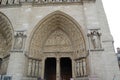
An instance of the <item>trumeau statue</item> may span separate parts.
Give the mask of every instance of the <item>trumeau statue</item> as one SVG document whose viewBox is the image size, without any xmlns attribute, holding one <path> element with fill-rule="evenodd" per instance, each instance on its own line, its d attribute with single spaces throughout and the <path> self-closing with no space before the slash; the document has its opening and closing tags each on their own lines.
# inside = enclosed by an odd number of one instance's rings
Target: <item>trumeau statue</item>
<svg viewBox="0 0 120 80">
<path fill-rule="evenodd" d="M 23 49 L 24 41 L 26 36 L 23 31 L 19 31 L 21 32 L 16 32 L 15 36 L 15 40 L 13 49 L 18 50 L 22 50 Z"/>
</svg>

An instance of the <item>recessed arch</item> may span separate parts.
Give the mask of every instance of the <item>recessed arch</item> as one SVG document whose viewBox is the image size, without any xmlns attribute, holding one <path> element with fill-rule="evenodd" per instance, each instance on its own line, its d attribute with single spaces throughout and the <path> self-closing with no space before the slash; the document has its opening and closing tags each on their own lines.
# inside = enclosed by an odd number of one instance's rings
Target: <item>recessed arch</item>
<svg viewBox="0 0 120 80">
<path fill-rule="evenodd" d="M 13 27 L 9 19 L 6 15 L 1 12 L 0 13 L 0 35 L 1 43 L 2 47 L 1 45 L 3 51 L 2 52 L 0 55 L 2 55 L 2 57 L 3 57 L 9 54 L 10 49 L 11 50 L 13 42 L 13 30 L 14 32 Z"/>
<path fill-rule="evenodd" d="M 9 60 L 10 51 L 12 47 L 13 41 L 13 28 L 11 23 L 7 16 L 5 15 L 1 12 L 0 13 L 0 59 L 2 59 L 2 61 L 0 65 L 0 74 L 4 74 L 3 75 L 7 73 L 7 71 Z"/>
<path fill-rule="evenodd" d="M 34 28 L 30 37 L 31 37 L 29 48 L 29 56 L 32 57 L 38 58 L 38 56 L 40 56 L 43 52 L 43 47 L 47 38 L 49 37 L 52 32 L 58 28 L 62 30 L 64 31 L 62 32 L 65 32 L 70 41 L 71 41 L 73 49 L 73 52 L 78 53 L 84 53 L 86 49 L 86 46 L 84 37 L 83 30 L 82 30 L 80 25 L 77 22 L 77 21 L 70 16 L 65 13 L 64 13 L 60 11 L 56 11 L 48 15 L 38 23 L 36 27 Z"/>
</svg>

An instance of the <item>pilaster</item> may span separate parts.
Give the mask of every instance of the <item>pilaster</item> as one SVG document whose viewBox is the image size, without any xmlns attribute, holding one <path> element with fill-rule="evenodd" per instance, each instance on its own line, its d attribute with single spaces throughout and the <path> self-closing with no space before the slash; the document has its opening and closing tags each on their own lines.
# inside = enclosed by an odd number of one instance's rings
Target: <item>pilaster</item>
<svg viewBox="0 0 120 80">
<path fill-rule="evenodd" d="M 13 47 L 10 53 L 10 58 L 7 71 L 7 75 L 8 75 L 12 76 L 12 80 L 22 80 L 23 76 L 25 76 L 25 61 L 26 61 L 25 57 L 24 53 L 25 54 L 24 48 L 24 44 L 25 42 L 26 36 L 24 31 L 16 31 L 15 34 L 14 38 L 14 42 Z"/>
<path fill-rule="evenodd" d="M 41 75 L 41 78 L 44 79 L 44 75 L 45 67 L 45 58 L 43 58 L 41 63 L 42 63 Z"/>
<path fill-rule="evenodd" d="M 60 59 L 58 57 L 56 63 L 57 64 L 56 67 L 56 80 L 60 80 Z"/>
</svg>

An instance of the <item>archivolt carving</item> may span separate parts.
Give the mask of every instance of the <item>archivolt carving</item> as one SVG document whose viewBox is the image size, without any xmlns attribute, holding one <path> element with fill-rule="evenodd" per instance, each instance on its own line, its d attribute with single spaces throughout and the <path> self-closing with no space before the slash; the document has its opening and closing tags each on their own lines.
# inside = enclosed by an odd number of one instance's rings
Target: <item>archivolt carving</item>
<svg viewBox="0 0 120 80">
<path fill-rule="evenodd" d="M 12 34 L 13 32 L 12 26 L 9 20 L 4 14 L 0 13 L 0 46 L 1 44 L 0 49 L 0 54 L 1 56 L 6 55 L 11 48 L 12 46 L 12 36 L 13 38 Z M 6 53 L 6 54 L 5 55 L 5 53 Z"/>
<path fill-rule="evenodd" d="M 0 74 L 6 74 L 9 60 L 9 55 L 8 57 L 9 54 L 10 49 L 11 51 L 12 44 L 12 40 L 13 36 L 12 35 L 13 31 L 12 26 L 9 20 L 4 14 L 0 13 L 0 57 L 2 60 L 2 62 L 0 68 Z"/>
<path fill-rule="evenodd" d="M 69 16 L 59 11 L 58 12 L 52 13 L 45 18 L 39 23 L 34 31 L 30 44 L 29 51 L 29 55 L 30 57 L 34 57 L 37 56 L 36 58 L 41 57 L 37 55 L 41 55 L 43 52 L 47 51 L 51 51 L 49 52 L 53 51 L 53 52 L 58 50 L 59 52 L 66 51 L 72 51 L 76 53 L 76 51 L 80 53 L 84 53 L 85 51 L 85 41 L 83 35 L 83 34 L 80 29 L 80 26 L 77 25 L 74 19 L 73 19 Z M 53 45 L 59 46 L 59 48 L 54 48 L 53 49 Z M 64 46 L 66 43 L 67 47 L 63 46 L 62 41 L 64 42 Z M 48 45 L 52 46 L 52 47 L 47 47 Z M 60 48 L 61 45 L 61 50 Z M 32 53 L 35 52 L 37 53 Z M 60 39 L 57 39 L 58 38 Z"/>
</svg>

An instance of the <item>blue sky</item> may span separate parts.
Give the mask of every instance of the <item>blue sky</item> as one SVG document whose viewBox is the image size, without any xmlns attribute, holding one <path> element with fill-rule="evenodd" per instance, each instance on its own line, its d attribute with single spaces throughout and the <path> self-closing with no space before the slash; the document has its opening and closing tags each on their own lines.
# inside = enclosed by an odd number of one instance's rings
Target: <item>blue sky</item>
<svg viewBox="0 0 120 80">
<path fill-rule="evenodd" d="M 113 36 L 115 49 L 118 47 L 120 47 L 120 0 L 102 0 L 104 7 L 108 22 L 111 32 L 112 36 Z"/>
</svg>

